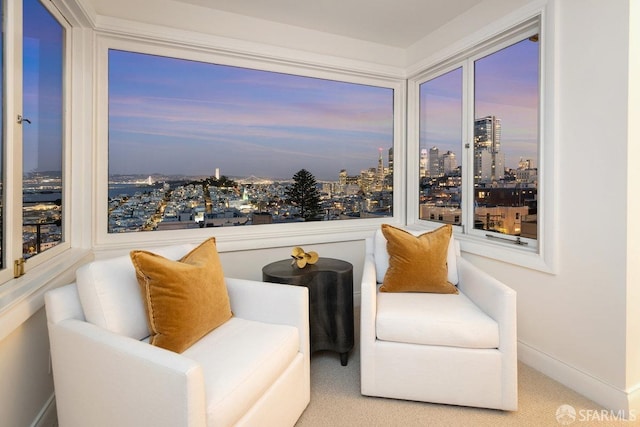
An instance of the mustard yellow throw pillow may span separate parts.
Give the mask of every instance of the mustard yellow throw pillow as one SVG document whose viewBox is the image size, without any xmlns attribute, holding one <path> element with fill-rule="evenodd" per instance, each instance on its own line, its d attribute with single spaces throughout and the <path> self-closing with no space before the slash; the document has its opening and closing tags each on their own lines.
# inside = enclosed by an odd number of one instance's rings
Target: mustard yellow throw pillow
<svg viewBox="0 0 640 427">
<path fill-rule="evenodd" d="M 382 224 L 382 232 L 387 241 L 387 251 L 389 255 L 389 266 L 384 277 L 383 284 L 380 289 L 383 292 L 421 292 L 458 294 L 458 289 L 448 281 L 447 251 L 452 231 L 451 225 L 445 225 L 435 230 L 416 236 L 406 231 L 387 224 Z"/>
<path fill-rule="evenodd" d="M 151 344 L 176 352 L 181 353 L 205 335 L 225 322 L 232 317 L 229 299 L 221 265 L 214 238 L 209 238 L 178 261 L 170 260 L 151 252 L 138 250 L 130 253 L 144 301 L 151 335 Z"/>
</svg>

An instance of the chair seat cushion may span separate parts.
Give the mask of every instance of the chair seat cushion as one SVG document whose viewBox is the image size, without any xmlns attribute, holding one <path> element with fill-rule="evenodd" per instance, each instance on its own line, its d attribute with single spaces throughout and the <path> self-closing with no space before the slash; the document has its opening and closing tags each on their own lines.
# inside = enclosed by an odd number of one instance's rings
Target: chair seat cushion
<svg viewBox="0 0 640 427">
<path fill-rule="evenodd" d="M 207 425 L 233 425 L 247 412 L 293 361 L 299 351 L 299 341 L 298 330 L 291 326 L 264 323 L 233 317 L 187 349 L 181 354 L 199 363 L 203 370 L 205 385 L 207 416 Z"/>
<path fill-rule="evenodd" d="M 415 344 L 469 348 L 483 348 L 490 349 L 499 347 L 499 332 L 497 322 L 482 311 L 466 296 L 461 292 L 457 294 L 409 293 L 386 293 L 378 291 L 377 298 L 376 335 L 379 340 Z"/>
</svg>

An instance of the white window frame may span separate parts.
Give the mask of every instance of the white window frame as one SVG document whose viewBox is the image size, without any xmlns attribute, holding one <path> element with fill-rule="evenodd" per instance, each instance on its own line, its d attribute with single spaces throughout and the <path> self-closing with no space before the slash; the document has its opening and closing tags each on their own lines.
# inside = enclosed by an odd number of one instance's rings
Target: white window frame
<svg viewBox="0 0 640 427">
<path fill-rule="evenodd" d="M 419 219 L 419 107 L 420 84 L 462 66 L 463 142 L 470 144 L 470 148 L 461 147 L 463 164 L 466 168 L 462 191 L 463 206 L 473 207 L 473 143 L 474 89 L 468 74 L 475 60 L 508 46 L 536 33 L 540 34 L 540 69 L 539 134 L 538 163 L 539 167 L 538 198 L 538 241 L 528 241 L 529 245 L 518 245 L 503 240 L 486 238 L 486 230 L 473 230 L 473 208 L 462 209 L 463 227 L 454 226 L 454 234 L 464 252 L 549 273 L 556 273 L 556 252 L 555 213 L 553 209 L 556 203 L 553 185 L 555 173 L 554 166 L 555 116 L 553 83 L 554 79 L 553 52 L 554 35 L 549 7 L 545 5 L 536 9 L 507 17 L 489 28 L 481 30 L 446 52 L 442 52 L 421 64 L 420 68 L 410 73 L 408 78 L 407 177 L 407 225 L 411 228 L 428 230 L 440 227 L 441 223 Z"/>
<path fill-rule="evenodd" d="M 79 156 L 86 144 L 89 126 L 80 119 L 72 120 L 71 107 L 81 116 L 85 115 L 86 94 L 90 93 L 81 81 L 74 81 L 72 74 L 84 76 L 82 80 L 87 78 L 78 62 L 91 55 L 91 50 L 80 27 L 87 24 L 80 15 L 64 7 L 58 0 L 53 8 L 53 2 L 43 1 L 43 5 L 65 29 L 64 94 L 63 184 L 63 242 L 29 259 L 25 265 L 25 275 L 13 279 L 13 259 L 22 255 L 22 202 L 15 206 L 7 202 L 4 222 L 6 239 L 5 250 L 12 251 L 6 259 L 7 268 L 2 271 L 0 287 L 0 340 L 5 338 L 43 307 L 45 292 L 54 287 L 73 281 L 75 268 L 90 259 L 90 239 L 79 223 L 84 223 L 84 218 L 89 216 L 82 202 L 87 193 L 79 184 L 83 180 L 79 178 L 86 163 Z M 5 184 L 12 179 L 19 179 L 20 184 L 5 186 L 5 201 L 22 200 L 22 158 L 15 159 L 22 147 L 7 141 L 21 141 L 21 130 L 15 119 L 21 111 L 20 104 L 15 103 L 22 100 L 22 93 L 14 90 L 6 92 L 4 116 L 5 126 Z M 22 76 L 21 67 L 14 66 L 22 61 L 22 31 L 17 31 L 14 23 L 22 20 L 22 0 L 6 0 L 5 31 L 5 82 L 6 87 L 15 88 Z M 72 218 L 76 219 L 72 229 Z M 7 224 L 15 225 L 9 228 Z"/>
<path fill-rule="evenodd" d="M 17 116 L 22 114 L 22 37 L 22 0 L 4 0 L 7 2 L 5 24 L 8 28 L 5 34 L 5 56 L 12 64 L 5 64 L 5 104 L 4 119 L 5 127 L 4 168 L 5 209 L 3 214 L 5 262 L 6 266 L 0 273 L 0 286 L 11 281 L 14 275 L 13 262 L 22 257 L 23 225 L 22 197 L 23 193 L 22 182 L 23 177 L 22 160 L 22 135 L 23 125 L 17 123 Z M 71 27 L 62 14 L 47 1 L 40 4 L 53 16 L 64 29 L 63 93 L 62 180 L 63 178 L 62 197 L 63 208 L 62 227 L 63 237 L 62 242 L 53 247 L 30 258 L 24 265 L 25 276 L 31 270 L 49 261 L 70 249 L 71 212 L 70 205 L 71 160 L 70 149 L 70 119 L 71 57 Z M 11 201 L 21 201 L 18 203 L 11 203 Z M 6 90 L 11 87 L 15 90 Z M 12 143 L 17 140 L 21 143 Z"/>
<path fill-rule="evenodd" d="M 168 230 L 147 232 L 107 233 L 108 169 L 108 70 L 108 50 L 114 49 L 226 65 L 376 86 L 393 89 L 394 128 L 393 133 L 394 163 L 397 170 L 403 171 L 405 158 L 403 144 L 405 114 L 404 110 L 406 87 L 404 79 L 347 69 L 328 68 L 300 61 L 272 59 L 207 47 L 180 45 L 174 42 L 149 41 L 108 34 L 97 34 L 95 47 L 96 95 L 95 115 L 96 145 L 94 160 L 93 194 L 94 228 L 94 247 L 97 252 L 144 246 L 149 246 L 201 240 L 214 235 L 222 251 L 254 249 L 292 245 L 357 240 L 368 236 L 383 223 L 401 224 L 404 210 L 404 177 L 394 172 L 394 213 L 392 217 L 329 221 L 289 224 L 277 224 L 183 230 Z"/>
</svg>

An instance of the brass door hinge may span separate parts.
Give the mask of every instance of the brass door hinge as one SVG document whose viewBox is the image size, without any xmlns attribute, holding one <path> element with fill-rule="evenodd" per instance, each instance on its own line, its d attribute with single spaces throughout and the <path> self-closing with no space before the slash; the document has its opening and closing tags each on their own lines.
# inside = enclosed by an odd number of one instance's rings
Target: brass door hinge
<svg viewBox="0 0 640 427">
<path fill-rule="evenodd" d="M 14 278 L 17 278 L 25 274 L 25 271 L 24 266 L 25 262 L 26 262 L 23 257 L 14 261 Z"/>
</svg>

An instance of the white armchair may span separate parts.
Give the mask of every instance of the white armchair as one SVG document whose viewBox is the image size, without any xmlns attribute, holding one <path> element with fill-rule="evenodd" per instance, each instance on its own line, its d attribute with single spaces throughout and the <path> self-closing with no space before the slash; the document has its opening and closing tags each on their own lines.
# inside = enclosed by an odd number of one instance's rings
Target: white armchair
<svg viewBox="0 0 640 427">
<path fill-rule="evenodd" d="M 308 297 L 306 288 L 227 278 L 226 283 L 234 317 L 179 354 L 150 345 L 139 334 L 147 331 L 144 310 L 133 267 L 127 256 L 94 262 L 82 268 L 76 276 L 77 282 L 48 292 L 45 297 L 59 425 L 63 427 L 109 426 L 130 427 L 279 426 L 293 426 L 310 401 Z M 191 245 L 181 245 L 157 253 L 176 259 L 192 249 Z"/>
<path fill-rule="evenodd" d="M 511 410 L 517 410 L 517 368 L 516 295 L 514 291 L 460 257 L 459 247 L 452 236 L 448 258 L 449 280 L 457 282 L 460 294 L 404 293 L 385 293 L 378 290 L 388 264 L 386 240 L 381 232 L 377 231 L 374 237 L 367 239 L 361 294 L 361 393 L 365 395 L 448 404 Z"/>
</svg>

